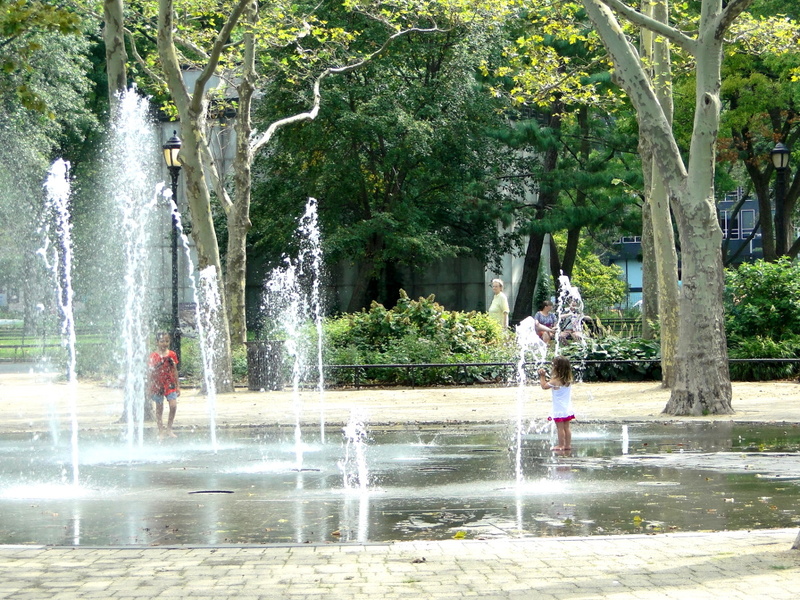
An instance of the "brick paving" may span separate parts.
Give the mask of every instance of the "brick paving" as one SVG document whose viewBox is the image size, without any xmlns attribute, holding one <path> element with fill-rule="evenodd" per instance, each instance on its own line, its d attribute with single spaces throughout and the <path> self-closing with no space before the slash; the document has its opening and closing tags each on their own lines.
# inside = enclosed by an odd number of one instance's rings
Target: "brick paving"
<svg viewBox="0 0 800 600">
<path fill-rule="evenodd" d="M 86 547 L 0 546 L 0 597 L 17 600 L 234 598 L 238 600 L 328 598 L 362 600 L 483 598 L 489 600 L 631 599 L 736 600 L 794 598 L 800 581 L 800 551 L 790 549 L 798 530 L 795 529 L 660 534 L 604 537 L 423 541 L 376 544 L 349 544 L 189 547 Z M 314 423 L 322 409 L 332 423 L 345 421 L 352 405 L 371 413 L 373 422 L 493 422 L 513 418 L 521 405 L 526 414 L 546 411 L 548 396 L 532 389 L 521 399 L 513 388 L 443 388 L 434 390 L 372 390 L 327 393 L 322 406 L 315 394 L 303 394 L 303 419 Z M 583 384 L 574 391 L 578 414 L 586 421 L 682 420 L 660 415 L 669 393 L 652 383 L 635 384 Z M 33 431 L 46 428 L 41 406 L 57 404 L 62 413 L 66 386 L 39 381 L 27 375 L 1 375 L 0 380 L 0 431 Z M 755 421 L 800 424 L 800 385 L 788 382 L 734 385 L 734 416 L 684 419 Z M 293 422 L 295 397 L 288 392 L 221 394 L 216 405 L 219 426 Z M 76 394 L 78 416 L 83 428 L 111 427 L 120 409 L 119 389 L 81 383 Z M 201 426 L 208 416 L 204 398 L 188 390 L 180 400 L 177 427 Z"/>
<path fill-rule="evenodd" d="M 579 538 L 545 538 L 522 540 L 456 540 L 365 545 L 301 545 L 252 547 L 92 548 L 0 547 L 0 597 L 18 600 L 142 598 L 160 599 L 203 598 L 248 600 L 332 598 L 353 600 L 432 599 L 480 598 L 490 600 L 628 599 L 735 600 L 795 598 L 800 577 L 800 552 L 789 549 L 796 531 L 780 530 Z"/>
</svg>

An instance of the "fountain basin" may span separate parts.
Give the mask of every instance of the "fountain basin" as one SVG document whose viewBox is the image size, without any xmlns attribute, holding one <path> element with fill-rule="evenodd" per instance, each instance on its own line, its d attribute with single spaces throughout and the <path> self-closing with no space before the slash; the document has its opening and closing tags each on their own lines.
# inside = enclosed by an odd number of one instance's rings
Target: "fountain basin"
<svg viewBox="0 0 800 600">
<path fill-rule="evenodd" d="M 574 451 L 568 455 L 552 453 L 550 432 L 526 431 L 522 437 L 523 481 L 515 481 L 515 429 L 510 426 L 405 426 L 369 429 L 366 451 L 369 479 L 367 490 L 345 489 L 340 465 L 345 449 L 343 437 L 332 430 L 324 444 L 313 427 L 303 432 L 303 469 L 297 469 L 294 433 L 289 427 L 226 429 L 218 431 L 217 452 L 211 450 L 207 431 L 183 432 L 178 440 L 161 442 L 148 435 L 141 447 L 129 445 L 121 432 L 81 433 L 81 483 L 71 485 L 69 440 L 54 441 L 48 434 L 7 434 L 0 439 L 0 503 L 4 516 L 0 530 L 0 543 L 95 546 L 257 544 L 321 542 L 385 542 L 390 540 L 554 536 L 787 527 L 800 524 L 800 429 L 726 423 L 684 424 L 628 423 L 627 455 L 623 453 L 620 425 L 583 425 L 574 429 Z"/>
</svg>

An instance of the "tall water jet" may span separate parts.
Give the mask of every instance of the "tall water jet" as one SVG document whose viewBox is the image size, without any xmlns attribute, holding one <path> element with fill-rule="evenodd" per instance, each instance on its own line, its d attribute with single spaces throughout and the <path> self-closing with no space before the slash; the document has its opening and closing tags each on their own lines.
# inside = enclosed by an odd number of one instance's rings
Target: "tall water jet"
<svg viewBox="0 0 800 600">
<path fill-rule="evenodd" d="M 195 321 L 198 331 L 209 417 L 210 442 L 215 453 L 218 448 L 216 430 L 216 382 L 214 366 L 214 352 L 218 330 L 214 324 L 219 317 L 221 302 L 215 268 L 208 267 L 200 273 L 200 285 L 198 286 L 188 238 L 183 228 L 182 217 L 172 196 L 171 190 L 165 190 L 165 194 L 171 201 L 173 218 L 186 259 L 187 277 L 191 287 L 195 308 Z"/>
<path fill-rule="evenodd" d="M 112 123 L 106 165 L 106 176 L 113 184 L 109 191 L 116 198 L 123 251 L 123 312 L 121 329 L 125 417 L 127 424 L 127 438 L 130 447 L 137 439 L 140 446 L 143 442 L 144 419 L 146 392 L 146 370 L 149 311 L 145 299 L 150 297 L 152 270 L 150 261 L 151 233 L 153 229 L 152 218 L 158 203 L 160 189 L 156 188 L 158 148 L 158 141 L 151 121 L 149 103 L 132 89 L 122 94 Z"/>
<path fill-rule="evenodd" d="M 366 451 L 368 438 L 365 423 L 365 417 L 356 411 L 352 411 L 348 424 L 343 429 L 345 441 L 345 454 L 343 458 L 338 464 L 343 476 L 343 486 L 345 490 L 357 490 L 363 492 L 367 491 L 369 478 L 366 456 Z"/>
<path fill-rule="evenodd" d="M 77 416 L 76 339 L 74 313 L 74 293 L 72 283 L 72 260 L 73 256 L 72 229 L 69 207 L 70 192 L 69 171 L 69 163 L 59 158 L 51 167 L 45 185 L 46 192 L 44 221 L 42 228 L 44 239 L 44 246 L 39 252 L 48 268 L 53 274 L 57 296 L 56 301 L 61 319 L 61 329 L 62 341 L 67 351 L 67 367 L 68 399 L 70 408 L 73 484 L 77 487 L 79 480 L 78 423 Z"/>
<path fill-rule="evenodd" d="M 210 424 L 210 429 L 212 449 L 217 452 L 216 427 L 216 393 L 217 385 L 214 367 L 215 361 L 214 350 L 217 346 L 217 338 L 219 331 L 218 323 L 221 317 L 220 311 L 222 306 L 216 270 L 212 264 L 201 271 L 196 304 L 198 308 L 197 320 L 201 354 L 203 362 L 204 380 Z"/>
<path fill-rule="evenodd" d="M 302 403 L 300 395 L 300 388 L 307 375 L 309 363 L 307 346 L 304 342 L 303 330 L 309 320 L 313 320 L 317 332 L 316 358 L 321 411 L 320 419 L 321 441 L 324 442 L 324 405 L 322 396 L 324 389 L 322 362 L 322 301 L 320 291 L 320 284 L 322 257 L 317 219 L 317 204 L 315 199 L 309 198 L 304 215 L 300 220 L 298 231 L 300 237 L 298 257 L 294 260 L 284 257 L 282 266 L 273 270 L 264 285 L 265 292 L 262 309 L 277 335 L 285 338 L 285 347 L 292 364 L 292 389 L 295 414 L 295 441 L 297 469 L 302 469 L 303 459 L 303 450 L 301 430 L 301 419 Z"/>
<path fill-rule="evenodd" d="M 545 362 L 547 350 L 547 345 L 539 336 L 536 330 L 536 321 L 531 317 L 526 317 L 516 328 L 516 339 L 518 350 L 517 375 L 517 413 L 516 436 L 516 457 L 515 466 L 516 480 L 519 484 L 523 480 L 522 461 L 522 443 L 525 399 L 527 394 L 527 368 L 529 357 L 536 368 Z"/>
<path fill-rule="evenodd" d="M 301 237 L 301 252 L 304 256 L 303 260 L 309 262 L 311 276 L 310 309 L 316 331 L 317 342 L 316 347 L 317 369 L 317 388 L 319 396 L 320 414 L 320 431 L 321 443 L 325 442 L 324 372 L 323 365 L 323 311 L 321 289 L 322 255 L 321 240 L 318 218 L 317 201 L 313 198 L 309 198 L 304 216 L 300 220 L 298 231 Z"/>
<path fill-rule="evenodd" d="M 584 351 L 580 354 L 585 357 L 586 339 L 583 331 L 584 305 L 580 291 L 577 287 L 572 284 L 568 276 L 562 273 L 559 277 L 559 291 L 556 304 L 557 330 L 555 350 L 557 356 L 560 350 L 560 344 L 567 339 L 571 338 L 579 342 Z M 577 365 L 577 381 L 582 379 L 582 365 Z"/>
<path fill-rule="evenodd" d="M 295 420 L 295 441 L 296 469 L 301 470 L 303 463 L 303 453 L 301 428 L 302 402 L 300 395 L 300 384 L 305 368 L 303 355 L 299 337 L 306 312 L 306 306 L 298 281 L 298 266 L 288 259 L 284 258 L 284 267 L 273 270 L 266 284 L 265 306 L 278 320 L 278 327 L 285 338 L 285 347 L 292 364 L 292 395 Z"/>
</svg>

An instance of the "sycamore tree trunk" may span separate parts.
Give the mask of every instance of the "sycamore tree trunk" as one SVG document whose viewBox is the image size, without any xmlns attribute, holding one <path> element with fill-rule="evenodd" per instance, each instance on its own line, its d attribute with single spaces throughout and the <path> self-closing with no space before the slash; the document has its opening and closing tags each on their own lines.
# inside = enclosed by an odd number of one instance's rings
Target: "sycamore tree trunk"
<svg viewBox="0 0 800 600">
<path fill-rule="evenodd" d="M 642 323 L 642 338 L 650 340 L 656 337 L 656 331 L 652 323 L 658 319 L 658 291 L 652 221 L 650 214 L 649 200 L 645 197 L 642 207 L 642 233 L 641 238 L 642 260 L 642 297 L 640 306 Z M 648 170 L 645 164 L 644 155 L 642 158 L 645 174 Z M 648 184 L 645 179 L 644 189 L 648 190 Z"/>
<path fill-rule="evenodd" d="M 210 192 L 203 166 L 203 157 L 209 154 L 206 136 L 206 86 L 216 66 L 223 45 L 227 40 L 233 25 L 228 22 L 218 37 L 219 42 L 210 56 L 206 67 L 198 78 L 191 94 L 184 84 L 173 37 L 174 23 L 173 0 L 160 0 L 157 37 L 159 56 L 167 84 L 181 120 L 182 147 L 180 154 L 184 183 L 192 220 L 192 235 L 197 250 L 200 270 L 210 266 L 216 271 L 216 282 L 224 281 L 217 238 L 212 217 Z M 216 347 L 212 349 L 214 357 L 214 374 L 218 392 L 233 391 L 230 339 L 225 293 L 220 293 L 221 305 L 215 325 L 217 330 Z M 232 19 L 234 25 L 238 17 L 235 9 Z M 237 9 L 241 15 L 244 3 Z"/>
<path fill-rule="evenodd" d="M 109 100 L 112 112 L 118 101 L 120 94 L 127 89 L 127 77 L 126 70 L 127 54 L 124 42 L 124 27 L 123 4 L 122 0 L 104 0 L 104 41 L 106 52 L 106 64 Z"/>
<path fill-rule="evenodd" d="M 643 168 L 649 169 L 649 186 L 646 198 L 652 233 L 653 256 L 655 265 L 656 285 L 658 292 L 658 314 L 661 327 L 660 345 L 661 349 L 662 383 L 663 387 L 671 387 L 675 379 L 679 318 L 678 260 L 673 231 L 673 224 L 667 191 L 653 155 L 649 139 L 645 136 L 640 139 L 640 146 L 648 160 L 643 162 Z M 656 97 L 670 126 L 673 120 L 672 78 L 669 40 L 663 37 L 654 35 L 649 29 L 642 29 L 642 46 L 646 62 L 651 65 L 649 70 Z M 669 9 L 667 0 L 657 0 L 645 4 L 644 9 L 646 15 L 661 23 L 668 23 Z"/>
<path fill-rule="evenodd" d="M 673 231 L 673 224 L 666 190 L 657 174 L 654 174 L 654 184 L 651 190 L 649 201 L 653 235 L 653 242 L 658 292 L 658 312 L 660 324 L 662 383 L 663 387 L 672 387 L 675 379 L 677 357 L 678 335 L 680 328 L 678 273 L 678 260 Z"/>
<path fill-rule="evenodd" d="M 696 45 L 696 101 L 686 186 L 676 204 L 675 210 L 681 244 L 682 269 L 681 310 L 676 370 L 673 392 L 664 411 L 671 414 L 733 414 L 723 310 L 724 270 L 721 253 L 722 233 L 717 217 L 714 189 L 716 150 L 721 107 L 720 94 L 724 34 L 737 13 L 725 16 L 721 0 L 706 0 L 702 3 L 700 29 Z M 749 3 L 745 0 L 739 3 L 741 11 Z M 737 4 L 731 1 L 728 8 Z"/>
<path fill-rule="evenodd" d="M 693 38 L 665 24 L 641 14 L 618 0 L 583 0 L 584 5 L 614 64 L 617 80 L 627 93 L 637 113 L 641 136 L 646 136 L 652 145 L 654 163 L 676 215 L 681 245 L 683 269 L 675 376 L 670 399 L 664 411 L 675 415 L 728 414 L 733 413 L 724 327 L 722 296 L 724 277 L 720 249 L 722 235 L 716 216 L 714 193 L 715 144 L 719 125 L 720 102 L 719 97 L 723 36 L 737 16 L 749 5 L 751 0 L 731 0 L 724 9 L 721 0 L 703 0 L 697 38 Z M 696 104 L 688 168 L 684 163 L 668 120 L 638 54 L 625 36 L 610 5 L 639 27 L 646 27 L 680 45 L 695 56 L 696 64 Z"/>
<path fill-rule="evenodd" d="M 252 26 L 244 35 L 244 48 L 241 80 L 237 86 L 238 102 L 235 126 L 236 136 L 236 150 L 233 163 L 234 183 L 234 196 L 232 204 L 227 211 L 228 241 L 226 257 L 225 294 L 228 301 L 228 311 L 231 335 L 231 341 L 234 346 L 243 344 L 247 338 L 246 307 L 247 237 L 252 225 L 249 217 L 252 183 L 251 170 L 253 155 L 250 142 L 253 131 L 251 116 L 255 76 L 255 37 Z M 246 9 L 245 20 L 254 27 L 258 19 L 258 4 L 254 0 Z"/>
</svg>

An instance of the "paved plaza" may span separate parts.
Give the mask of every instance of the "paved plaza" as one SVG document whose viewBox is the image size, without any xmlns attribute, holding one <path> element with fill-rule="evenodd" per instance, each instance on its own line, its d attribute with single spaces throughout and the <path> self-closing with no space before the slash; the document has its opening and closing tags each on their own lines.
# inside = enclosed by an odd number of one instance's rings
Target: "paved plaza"
<svg viewBox="0 0 800 600">
<path fill-rule="evenodd" d="M 575 538 L 421 541 L 378 544 L 315 544 L 259 546 L 78 548 L 33 546 L 0 546 L 0 598 L 26 599 L 205 598 L 248 600 L 319 597 L 350 599 L 373 598 L 612 599 L 775 599 L 795 597 L 800 580 L 800 551 L 790 549 L 798 530 L 780 529 Z M 548 412 L 549 395 L 533 387 L 521 395 L 514 387 L 471 387 L 458 388 L 332 391 L 322 397 L 310 391 L 302 394 L 302 415 L 309 423 L 318 422 L 322 413 L 330 424 L 345 423 L 353 406 L 370 416 L 370 423 L 506 422 L 522 411 L 529 416 Z M 72 396 L 82 428 L 114 427 L 121 410 L 121 391 L 113 386 L 82 382 L 75 391 L 31 374 L 0 374 L 0 432 L 46 430 L 45 404 L 57 400 L 59 413 L 70 411 L 66 398 Z M 661 414 L 669 393 L 650 382 L 630 384 L 577 384 L 573 395 L 580 422 L 681 421 Z M 790 382 L 734 384 L 734 416 L 693 418 L 686 421 L 721 420 L 785 423 L 788 428 L 800 425 L 800 385 Z M 297 397 L 288 392 L 240 392 L 218 396 L 214 406 L 219 427 L 294 422 Z M 207 400 L 197 392 L 187 389 L 180 399 L 176 429 L 203 426 L 208 420 Z"/>
</svg>

